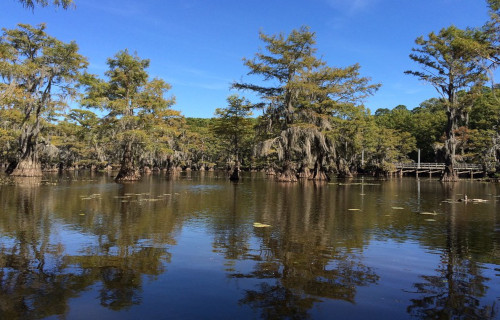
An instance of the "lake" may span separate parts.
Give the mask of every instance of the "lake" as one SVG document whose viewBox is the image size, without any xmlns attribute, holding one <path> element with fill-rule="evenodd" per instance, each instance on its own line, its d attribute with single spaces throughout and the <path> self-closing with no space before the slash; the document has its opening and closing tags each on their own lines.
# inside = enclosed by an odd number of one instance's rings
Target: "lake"
<svg viewBox="0 0 500 320">
<path fill-rule="evenodd" d="M 465 180 L 452 184 L 444 184 L 434 179 L 399 178 L 383 181 L 364 178 L 326 183 L 301 182 L 293 184 L 278 183 L 259 173 L 245 174 L 238 184 L 229 182 L 222 173 L 194 172 L 171 177 L 160 175 L 145 176 L 139 183 L 118 184 L 108 175 L 73 174 L 49 175 L 40 180 L 30 180 L 0 187 L 0 319 L 282 319 L 379 319 L 434 318 L 500 319 L 500 184 Z M 465 194 L 469 199 L 482 199 L 487 201 L 458 202 Z"/>
</svg>

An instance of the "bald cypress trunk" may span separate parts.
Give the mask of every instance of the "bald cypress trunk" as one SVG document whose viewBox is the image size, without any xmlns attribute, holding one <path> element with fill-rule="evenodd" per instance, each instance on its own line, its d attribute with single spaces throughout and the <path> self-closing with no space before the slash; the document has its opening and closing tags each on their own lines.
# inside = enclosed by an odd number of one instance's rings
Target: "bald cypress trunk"
<svg viewBox="0 0 500 320">
<path fill-rule="evenodd" d="M 349 178 L 353 177 L 348 164 L 346 160 L 340 157 L 337 160 L 337 164 L 338 176 L 341 178 Z"/>
<path fill-rule="evenodd" d="M 138 169 L 134 167 L 133 163 L 131 143 L 126 143 L 122 161 L 120 170 L 118 174 L 115 179 L 117 181 L 135 181 L 140 180 L 141 176 Z"/>
<path fill-rule="evenodd" d="M 285 161 L 283 165 L 282 171 L 278 174 L 277 179 L 277 181 L 282 182 L 297 182 L 298 180 L 294 169 L 293 171 L 292 165 L 290 161 Z"/>
<path fill-rule="evenodd" d="M 455 169 L 455 158 L 457 142 L 455 135 L 455 133 L 458 127 L 459 114 L 460 110 L 453 106 L 449 106 L 447 110 L 446 140 L 444 145 L 445 159 L 445 169 L 441 177 L 441 181 L 447 182 L 451 182 L 458 181 L 458 175 Z M 454 99 L 453 95 L 450 100 Z"/>
<path fill-rule="evenodd" d="M 40 130 L 38 121 L 33 125 L 27 124 L 23 125 L 23 132 L 19 139 L 18 159 L 12 162 L 7 169 L 6 173 L 12 176 L 27 177 L 37 177 L 42 176 L 41 163 L 39 162 L 36 147 L 38 134 Z"/>
<path fill-rule="evenodd" d="M 236 161 L 235 164 L 232 169 L 232 173 L 230 175 L 229 179 L 232 181 L 238 181 L 240 178 L 240 174 L 241 168 L 240 170 L 240 165 L 239 161 Z"/>
<path fill-rule="evenodd" d="M 322 164 L 322 157 L 318 157 L 318 158 L 315 163 L 312 176 L 309 178 L 310 180 L 323 181 L 330 181 L 330 179 L 326 172 L 326 171 Z"/>
</svg>

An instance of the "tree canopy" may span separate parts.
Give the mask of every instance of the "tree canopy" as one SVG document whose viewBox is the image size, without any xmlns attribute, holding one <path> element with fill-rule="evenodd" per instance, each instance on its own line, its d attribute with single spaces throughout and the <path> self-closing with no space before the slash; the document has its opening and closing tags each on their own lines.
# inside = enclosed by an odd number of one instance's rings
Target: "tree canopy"
<svg viewBox="0 0 500 320">
<path fill-rule="evenodd" d="M 107 62 L 109 69 L 105 74 L 109 80 L 103 80 L 94 75 L 87 74 L 81 79 L 86 88 L 86 94 L 82 102 L 83 106 L 102 109 L 108 111 L 106 118 L 110 123 L 111 133 L 121 147 L 123 153 L 121 167 L 117 180 L 137 180 L 140 176 L 134 163 L 139 153 L 154 147 L 151 143 L 163 137 L 169 129 L 162 127 L 169 118 L 179 116 L 179 113 L 169 109 L 176 100 L 172 97 L 165 97 L 166 92 L 170 89 L 170 85 L 161 79 L 155 78 L 150 80 L 146 70 L 149 66 L 149 60 L 139 58 L 136 54 L 132 55 L 126 49 L 117 53 L 113 58 L 109 58 Z"/>
<path fill-rule="evenodd" d="M 465 120 L 465 116 L 472 106 L 473 97 L 486 79 L 485 70 L 480 63 L 481 58 L 476 49 L 480 46 L 487 46 L 488 41 L 483 32 L 476 29 L 470 29 L 462 30 L 452 26 L 443 29 L 437 34 L 431 32 L 427 38 L 421 37 L 417 38 L 415 42 L 417 46 L 410 55 L 411 59 L 421 65 L 421 70 L 404 72 L 431 84 L 440 95 L 447 114 L 446 139 L 444 147 L 446 168 L 442 180 L 454 181 L 458 178 L 454 170 L 456 149 L 458 143 L 455 135 L 461 121 Z"/>
<path fill-rule="evenodd" d="M 78 53 L 78 46 L 74 42 L 64 43 L 46 34 L 44 24 L 35 27 L 21 23 L 17 29 L 9 30 L 3 28 L 3 34 L 0 40 L 0 106 L 9 113 L 9 118 L 18 138 L 15 155 L 11 157 L 11 164 L 8 171 L 14 175 L 29 176 L 42 174 L 38 156 L 40 144 L 39 136 L 46 122 L 54 118 L 58 112 L 67 107 L 67 98 L 76 98 L 76 86 L 80 73 L 87 65 L 86 59 Z"/>
<path fill-rule="evenodd" d="M 67 9 L 74 5 L 74 0 L 21 0 L 17 0 L 26 8 L 28 8 L 34 10 L 37 5 L 42 6 L 40 7 L 45 7 L 51 4 L 57 7 L 61 7 L 65 9 Z"/>
</svg>

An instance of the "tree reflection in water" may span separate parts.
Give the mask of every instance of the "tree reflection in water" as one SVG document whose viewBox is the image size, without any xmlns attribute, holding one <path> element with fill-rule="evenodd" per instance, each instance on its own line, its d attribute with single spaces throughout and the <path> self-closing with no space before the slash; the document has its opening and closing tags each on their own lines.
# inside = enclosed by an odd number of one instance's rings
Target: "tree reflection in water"
<svg viewBox="0 0 500 320">
<path fill-rule="evenodd" d="M 90 221 L 88 225 L 83 224 L 83 233 L 97 235 L 99 243 L 82 247 L 77 254 L 67 254 L 64 242 L 54 240 L 54 229 L 60 228 L 52 215 L 57 206 L 54 196 L 45 188 L 41 188 L 39 182 L 15 185 L 16 191 L 8 194 L 0 193 L 0 202 L 10 208 L 17 208 L 16 212 L 0 216 L 3 237 L 0 249 L 0 319 L 37 319 L 55 315 L 64 316 L 68 311 L 69 299 L 77 297 L 84 291 L 93 286 L 99 286 L 99 298 L 101 306 L 114 310 L 120 310 L 142 302 L 140 294 L 144 275 L 155 276 L 164 272 L 164 263 L 170 261 L 170 253 L 166 252 L 165 244 L 169 242 L 168 232 L 155 243 L 146 245 L 140 244 L 142 232 L 141 228 L 130 228 L 127 222 L 134 210 L 124 203 L 118 210 L 109 210 L 108 220 Z M 68 194 L 65 198 L 76 203 L 70 213 L 60 218 L 71 221 L 82 208 L 77 207 L 81 204 L 80 198 Z M 136 214 L 134 218 L 136 223 L 141 225 L 141 216 Z M 102 203 L 103 207 L 111 206 L 111 203 Z M 91 220 L 93 216 L 89 211 L 88 215 Z M 65 207 L 72 207 L 67 202 Z"/>
<path fill-rule="evenodd" d="M 379 278 L 372 268 L 364 265 L 361 260 L 362 240 L 356 247 L 336 246 L 332 244 L 345 242 L 344 234 L 332 234 L 328 226 L 343 224 L 341 228 L 348 228 L 349 223 L 336 216 L 330 207 L 324 205 L 325 188 L 308 185 L 306 189 L 287 185 L 278 185 L 279 192 L 267 192 L 266 197 L 277 197 L 273 199 L 256 199 L 256 203 L 274 203 L 276 211 L 258 218 L 277 227 L 267 228 L 255 228 L 253 231 L 259 243 L 259 250 L 241 250 L 238 258 L 254 261 L 253 271 L 246 273 L 230 272 L 230 278 L 250 278 L 264 280 L 253 290 L 246 290 L 239 304 L 248 305 L 260 313 L 261 317 L 267 319 L 289 318 L 300 319 L 310 317 L 309 313 L 316 302 L 320 302 L 324 299 L 334 299 L 355 303 L 357 287 L 377 283 Z M 231 252 L 232 244 L 244 242 L 245 238 L 235 242 L 233 234 L 230 241 L 225 243 L 227 252 Z M 290 206 L 290 199 L 303 199 L 304 202 Z M 216 243 L 218 248 L 224 248 L 224 243 L 218 236 Z M 257 212 L 266 212 L 265 208 L 257 208 Z M 299 197 L 296 192 L 307 193 Z M 362 236 L 354 236 L 350 238 L 362 239 Z M 226 255 L 227 259 L 233 255 Z"/>
<path fill-rule="evenodd" d="M 481 268 L 476 261 L 471 259 L 471 239 L 475 239 L 469 234 L 477 231 L 471 229 L 469 224 L 461 220 L 456 211 L 456 206 L 465 204 L 451 203 L 449 215 L 446 222 L 446 236 L 437 238 L 429 237 L 432 247 L 442 248 L 440 263 L 436 270 L 436 275 L 422 275 L 423 282 L 415 283 L 414 287 L 419 298 L 411 299 L 411 304 L 406 310 L 411 316 L 426 319 L 495 319 L 498 314 L 498 307 L 495 301 L 490 303 L 481 300 L 486 294 L 489 288 L 485 284 L 489 279 L 483 276 Z M 454 192 L 454 184 L 443 184 L 444 192 L 448 198 L 453 198 Z M 444 240 L 444 243 L 439 243 L 439 240 Z"/>
</svg>

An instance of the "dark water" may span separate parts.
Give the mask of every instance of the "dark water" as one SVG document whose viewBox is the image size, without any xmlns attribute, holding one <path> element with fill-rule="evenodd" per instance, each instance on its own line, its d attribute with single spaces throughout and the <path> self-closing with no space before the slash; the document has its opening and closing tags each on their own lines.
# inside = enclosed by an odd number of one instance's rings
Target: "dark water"
<svg viewBox="0 0 500 320">
<path fill-rule="evenodd" d="M 500 184 L 465 181 L 455 184 L 442 184 L 435 180 L 407 178 L 381 182 L 367 179 L 327 184 L 302 183 L 282 184 L 267 180 L 263 175 L 249 175 L 236 185 L 211 173 L 197 174 L 168 179 L 164 176 L 150 176 L 135 184 L 117 184 L 105 176 L 49 176 L 44 180 L 0 187 L 0 319 L 245 319 L 264 318 L 361 319 L 452 318 L 477 319 L 500 318 Z M 485 199 L 482 203 L 445 201 L 464 196 Z"/>
</svg>

